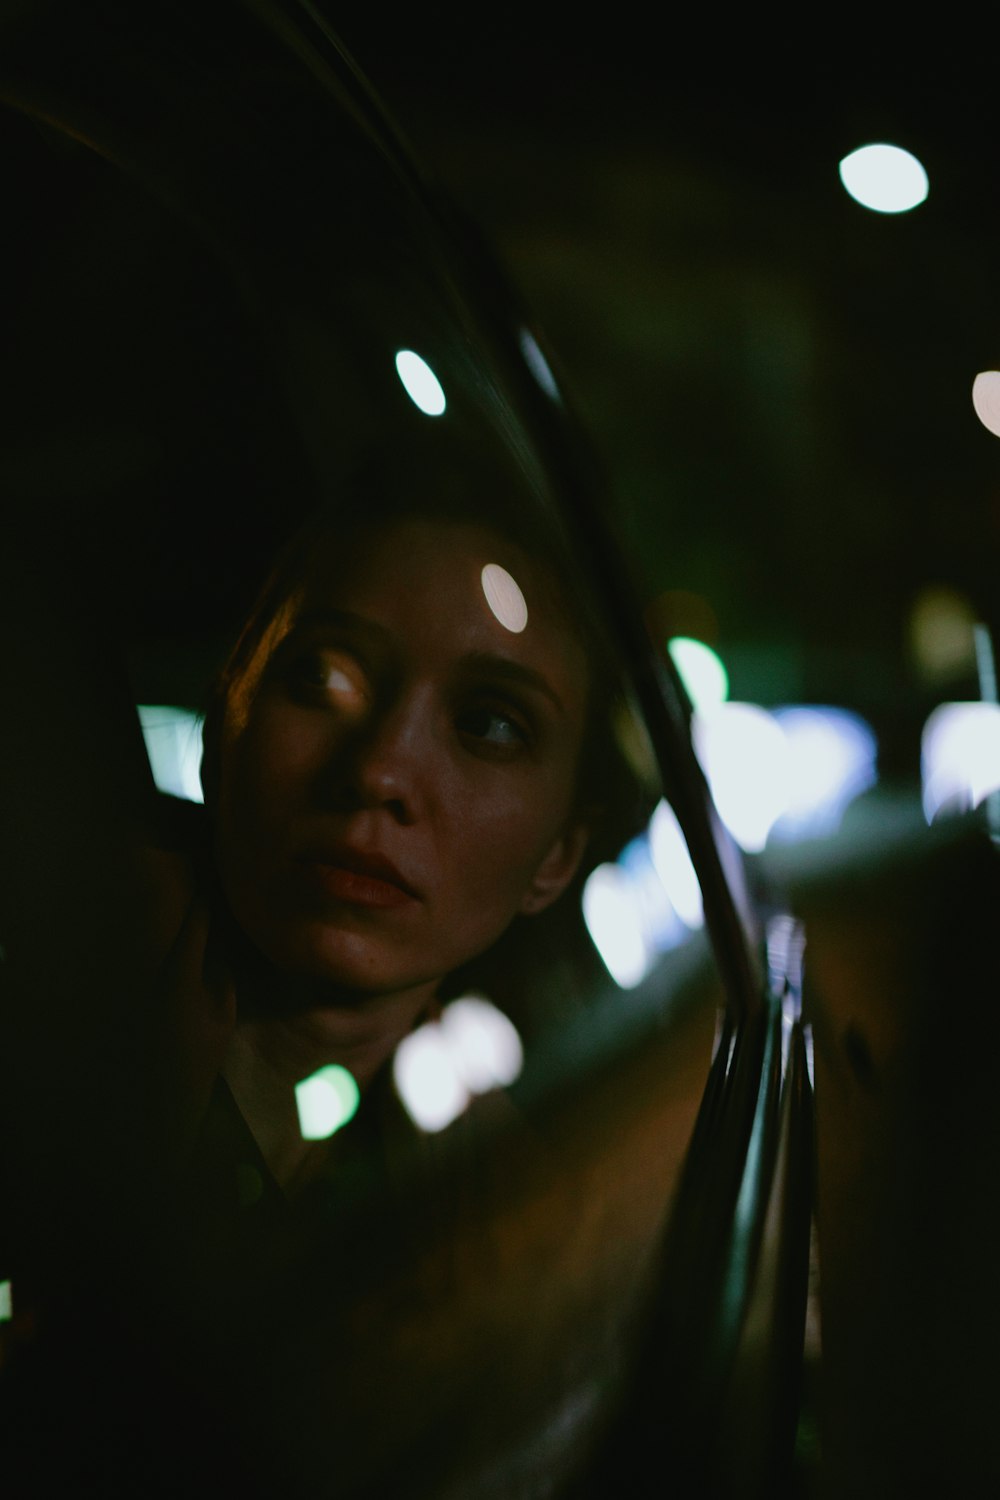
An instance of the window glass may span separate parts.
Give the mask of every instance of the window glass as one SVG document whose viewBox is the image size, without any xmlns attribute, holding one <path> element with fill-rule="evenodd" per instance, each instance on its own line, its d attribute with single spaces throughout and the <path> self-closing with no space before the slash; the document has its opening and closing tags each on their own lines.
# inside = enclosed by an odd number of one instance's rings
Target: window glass
<svg viewBox="0 0 1000 1500">
<path fill-rule="evenodd" d="M 697 785 L 680 694 L 639 651 L 639 602 L 621 593 L 578 445 L 537 342 L 488 287 L 492 271 L 465 255 L 358 114 L 250 20 L 222 55 L 192 29 L 134 62 L 127 89 L 115 48 L 96 46 L 95 76 L 117 84 L 88 141 L 69 87 L 63 115 L 10 109 L 2 125 L 19 192 L 8 261 L 3 468 L 12 521 L 5 567 L 6 695 L 14 723 L 4 749 L 3 875 L 10 1039 L 12 1380 L 29 1435 L 59 1388 L 65 1440 L 36 1461 L 67 1483 L 96 1462 L 111 1494 L 152 1441 L 175 1479 L 197 1464 L 225 1485 L 285 1491 L 336 1475 L 339 1494 L 547 1494 L 584 1473 L 632 1368 L 682 1167 L 707 1082 L 719 1012 L 746 958 L 735 914 L 721 970 L 705 922 L 719 931 L 720 869 L 707 897 L 684 831 Z M 135 1432 L 109 1455 L 101 1434 L 114 1402 Z M 145 68 L 160 101 L 155 123 L 138 81 Z"/>
</svg>

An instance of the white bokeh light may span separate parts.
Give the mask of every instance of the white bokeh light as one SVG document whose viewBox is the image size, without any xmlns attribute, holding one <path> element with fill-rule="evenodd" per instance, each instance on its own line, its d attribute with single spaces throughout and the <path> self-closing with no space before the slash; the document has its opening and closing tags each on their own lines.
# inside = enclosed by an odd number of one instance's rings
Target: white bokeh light
<svg viewBox="0 0 1000 1500">
<path fill-rule="evenodd" d="M 994 435 L 1000 436 L 1000 371 L 983 371 L 975 376 L 972 389 L 972 397 L 974 409 L 981 423 Z"/>
<path fill-rule="evenodd" d="M 626 872 L 619 865 L 607 863 L 599 866 L 588 877 L 583 890 L 583 913 L 588 932 L 601 958 L 612 977 L 621 988 L 634 988 L 645 976 L 651 966 L 652 958 L 645 938 L 639 902 Z"/>
<path fill-rule="evenodd" d="M 411 1118 L 420 1129 L 430 1133 L 442 1130 L 454 1121 L 470 1103 L 471 1093 L 457 1071 L 453 1055 L 440 1025 L 428 1022 L 403 1039 L 396 1051 L 393 1062 L 393 1074 L 397 1092 Z"/>
<path fill-rule="evenodd" d="M 195 802 L 203 801 L 200 773 L 202 753 L 202 717 L 189 710 L 165 705 L 139 705 L 137 711 L 154 782 L 160 791 Z"/>
<path fill-rule="evenodd" d="M 520 587 L 510 573 L 498 564 L 491 563 L 482 568 L 481 581 L 484 594 L 491 611 L 500 624 L 512 633 L 521 633 L 525 629 L 528 618 L 527 605 Z"/>
<path fill-rule="evenodd" d="M 725 703 L 706 713 L 695 715 L 692 726 L 694 745 L 720 817 L 741 847 L 750 854 L 763 851 L 769 832 L 788 805 L 791 766 L 788 744 L 783 731 L 772 715 L 757 705 L 746 703 Z"/>
<path fill-rule="evenodd" d="M 929 187 L 927 173 L 917 158 L 902 148 L 886 143 L 873 143 L 858 148 L 843 158 L 839 164 L 841 181 L 849 195 L 862 206 L 881 213 L 894 214 L 912 210 L 927 198 Z"/>
<path fill-rule="evenodd" d="M 451 1002 L 442 1012 L 441 1027 L 460 1077 L 473 1094 L 482 1094 L 496 1087 L 510 1086 L 519 1075 L 523 1064 L 523 1050 L 517 1030 L 507 1016 L 485 998 L 469 994 Z"/>
<path fill-rule="evenodd" d="M 871 727 L 858 715 L 847 710 L 822 706 L 792 706 L 774 710 L 774 718 L 784 733 L 788 747 L 789 771 L 787 807 L 775 825 L 774 836 L 786 842 L 809 837 L 821 837 L 835 833 L 849 804 L 876 781 L 877 743 Z"/>
<path fill-rule="evenodd" d="M 429 416 L 441 416 L 446 409 L 446 399 L 442 385 L 428 363 L 418 353 L 404 348 L 396 353 L 395 366 L 400 380 L 408 396 L 421 412 Z"/>
<path fill-rule="evenodd" d="M 922 801 L 926 820 L 930 822 L 943 813 L 956 813 L 971 810 L 1000 788 L 1000 707 L 983 701 L 939 704 L 926 721 L 921 738 Z"/>
<path fill-rule="evenodd" d="M 689 853 L 687 843 L 674 812 L 668 803 L 661 799 L 654 811 L 649 828 L 649 839 L 651 859 L 664 889 L 679 917 L 689 929 L 699 929 L 704 923 L 701 887 Z"/>
<path fill-rule="evenodd" d="M 668 952 L 684 943 L 691 934 L 691 927 L 682 919 L 670 898 L 652 857 L 650 835 L 648 831 L 631 840 L 616 861 L 631 883 L 647 948 L 656 955 Z"/>
<path fill-rule="evenodd" d="M 446 1128 L 467 1108 L 473 1097 L 513 1083 L 523 1067 L 523 1047 L 516 1029 L 508 1017 L 483 996 L 470 994 L 457 998 L 444 1008 L 440 1020 L 424 1023 L 401 1042 L 392 1061 L 396 1091 L 415 1125 L 430 1134 Z"/>
<path fill-rule="evenodd" d="M 538 384 L 551 399 L 559 401 L 559 390 L 553 375 L 535 339 L 528 330 L 521 328 L 519 335 L 519 342 L 525 361 Z"/>
<path fill-rule="evenodd" d="M 697 711 L 703 711 L 726 701 L 729 689 L 728 673 L 718 654 L 710 647 L 696 638 L 677 636 L 668 641 L 668 651 L 682 680 L 692 706 Z"/>
</svg>

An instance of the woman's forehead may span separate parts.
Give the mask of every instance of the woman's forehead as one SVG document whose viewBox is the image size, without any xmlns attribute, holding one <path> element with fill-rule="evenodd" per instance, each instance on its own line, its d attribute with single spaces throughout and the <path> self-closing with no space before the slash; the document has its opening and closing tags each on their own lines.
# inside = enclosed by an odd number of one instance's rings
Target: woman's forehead
<svg viewBox="0 0 1000 1500">
<path fill-rule="evenodd" d="M 312 551 L 300 595 L 302 611 L 347 598 L 399 599 L 392 591 L 401 588 L 408 599 L 430 594 L 437 599 L 440 611 L 481 608 L 512 634 L 522 633 L 532 620 L 558 625 L 575 635 L 552 570 L 499 531 L 473 522 L 416 518 L 324 538 Z"/>
<path fill-rule="evenodd" d="M 435 629 L 445 644 L 453 631 L 456 650 L 463 640 L 494 645 L 516 658 L 541 653 L 574 678 L 587 678 L 579 629 L 570 616 L 563 590 L 550 567 L 495 529 L 474 522 L 416 518 L 326 538 L 312 551 L 295 613 L 298 621 L 339 610 L 353 611 L 398 631 Z"/>
<path fill-rule="evenodd" d="M 421 571 L 446 568 L 466 573 L 483 559 L 504 558 L 525 572 L 535 571 L 526 548 L 493 528 L 470 519 L 407 517 L 367 525 L 363 517 L 349 520 L 342 531 L 331 530 L 317 540 L 310 553 L 308 586 L 319 588 L 336 586 L 344 579 L 372 566 L 381 572 L 408 570 L 416 581 Z"/>
</svg>

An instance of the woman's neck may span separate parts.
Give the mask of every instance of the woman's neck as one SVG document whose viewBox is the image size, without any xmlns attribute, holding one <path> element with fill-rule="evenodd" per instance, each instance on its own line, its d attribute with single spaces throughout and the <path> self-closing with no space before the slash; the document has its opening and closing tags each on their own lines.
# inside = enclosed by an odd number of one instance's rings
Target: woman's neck
<svg viewBox="0 0 1000 1500">
<path fill-rule="evenodd" d="M 296 1085 L 325 1065 L 337 1064 L 350 1071 L 362 1094 L 402 1039 L 433 1005 L 436 985 L 428 984 L 402 993 L 383 996 L 337 997 L 296 994 L 287 985 L 273 992 L 269 1007 L 258 992 L 251 1006 L 242 1009 L 222 1070 L 227 1082 L 278 1184 L 290 1192 L 322 1162 L 328 1143 L 302 1139 L 295 1094 Z"/>
</svg>

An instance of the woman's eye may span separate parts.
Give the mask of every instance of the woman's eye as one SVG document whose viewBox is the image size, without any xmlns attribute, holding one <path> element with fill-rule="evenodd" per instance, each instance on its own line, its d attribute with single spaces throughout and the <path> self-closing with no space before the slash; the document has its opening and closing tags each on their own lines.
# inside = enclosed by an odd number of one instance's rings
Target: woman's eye
<svg viewBox="0 0 1000 1500">
<path fill-rule="evenodd" d="M 463 736 L 479 745 L 501 751 L 514 751 L 527 747 L 531 738 L 529 729 L 516 715 L 507 710 L 485 705 L 478 705 L 465 709 L 457 718 L 458 729 Z"/>
<path fill-rule="evenodd" d="M 351 653 L 333 649 L 317 649 L 303 654 L 291 664 L 288 674 L 292 688 L 311 701 L 327 703 L 349 712 L 360 711 L 368 704 L 370 693 L 366 674 L 362 666 Z"/>
</svg>

